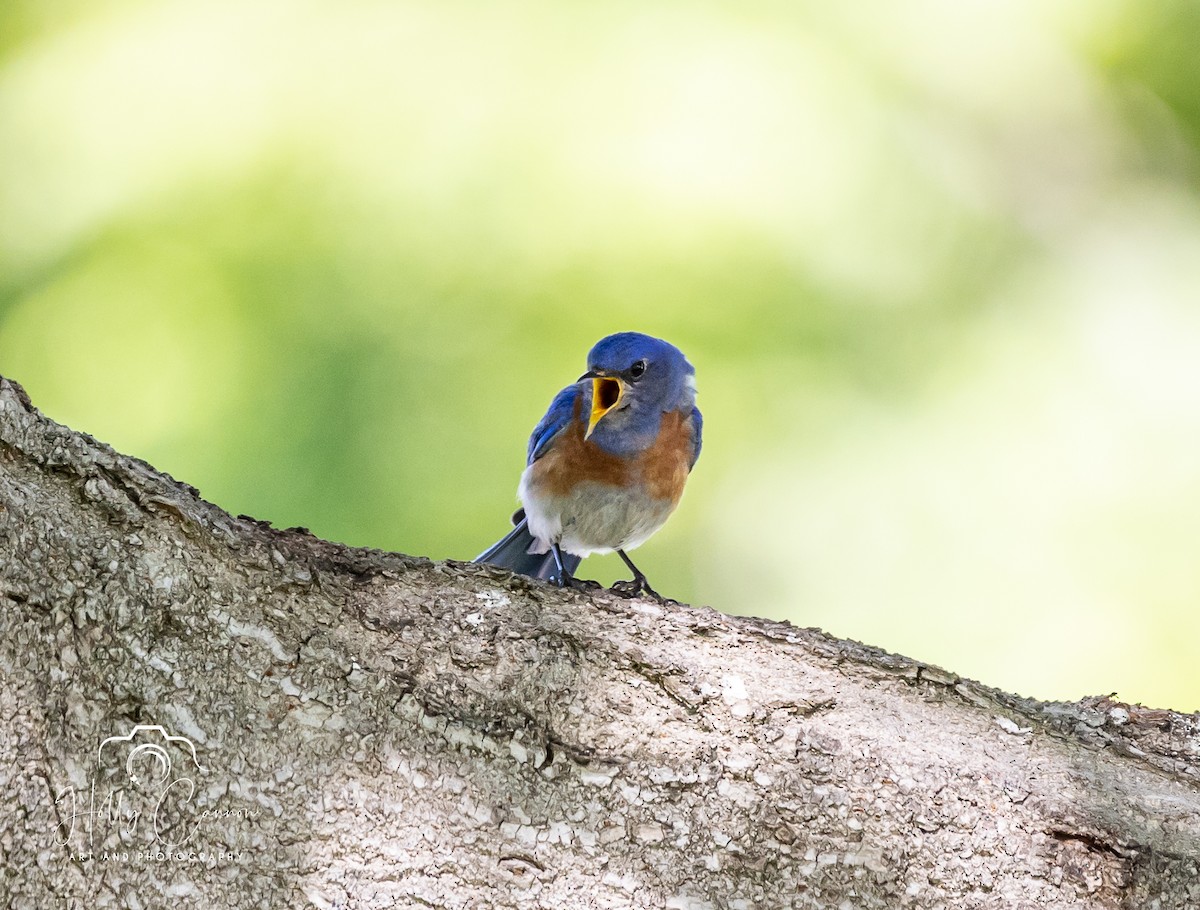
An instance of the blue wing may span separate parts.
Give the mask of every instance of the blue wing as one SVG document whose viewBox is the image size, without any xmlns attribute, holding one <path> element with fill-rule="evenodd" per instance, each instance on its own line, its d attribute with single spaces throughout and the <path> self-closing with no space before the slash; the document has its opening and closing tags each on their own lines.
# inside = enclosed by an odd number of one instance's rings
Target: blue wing
<svg viewBox="0 0 1200 910">
<path fill-rule="evenodd" d="M 527 464 L 531 464 L 543 455 L 553 438 L 565 428 L 574 418 L 578 401 L 581 397 L 586 395 L 584 384 L 575 384 L 562 389 L 553 400 L 548 410 L 534 430 L 529 441 L 527 456 Z"/>
<path fill-rule="evenodd" d="M 702 445 L 702 439 L 703 419 L 701 413 L 698 408 L 694 407 L 690 416 L 693 432 L 693 451 L 689 466 L 689 470 L 694 466 L 699 457 Z"/>
</svg>

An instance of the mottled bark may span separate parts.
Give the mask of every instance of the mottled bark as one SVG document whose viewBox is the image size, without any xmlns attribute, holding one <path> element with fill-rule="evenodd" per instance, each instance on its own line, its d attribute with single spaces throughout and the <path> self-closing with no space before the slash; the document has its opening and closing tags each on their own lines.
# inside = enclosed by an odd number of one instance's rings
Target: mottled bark
<svg viewBox="0 0 1200 910">
<path fill-rule="evenodd" d="M 0 906 L 43 910 L 62 907 L 607 907 L 742 908 L 1200 907 L 1200 718 L 1097 700 L 1051 705 L 1016 698 L 927 665 L 781 623 L 726 616 L 712 610 L 561 591 L 496 570 L 349 548 L 224 513 L 187 487 L 37 413 L 16 384 L 0 381 L 0 793 Z"/>
</svg>

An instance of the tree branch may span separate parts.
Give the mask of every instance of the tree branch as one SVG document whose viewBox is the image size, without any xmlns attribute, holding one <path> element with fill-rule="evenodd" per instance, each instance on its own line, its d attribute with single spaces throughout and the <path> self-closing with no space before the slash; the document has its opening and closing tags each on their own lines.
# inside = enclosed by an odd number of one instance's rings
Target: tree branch
<svg viewBox="0 0 1200 910">
<path fill-rule="evenodd" d="M 1200 718 L 1097 699 L 1047 705 L 1011 696 L 928 665 L 782 623 L 726 616 L 712 610 L 564 591 L 487 567 L 348 548 L 221 511 L 188 487 L 40 415 L 16 383 L 0 379 L 0 791 L 8 808 L 0 821 L 0 903 L 14 907 L 666 907 L 673 908 L 1200 907 Z"/>
</svg>

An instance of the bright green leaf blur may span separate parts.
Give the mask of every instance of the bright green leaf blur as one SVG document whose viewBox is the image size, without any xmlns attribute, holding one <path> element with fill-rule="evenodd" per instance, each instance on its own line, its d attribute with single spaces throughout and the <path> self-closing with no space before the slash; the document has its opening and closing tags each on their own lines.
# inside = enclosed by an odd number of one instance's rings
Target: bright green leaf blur
<svg viewBox="0 0 1200 910">
<path fill-rule="evenodd" d="M 1191 2 L 822 3 L 526 2 L 7 0 L 0 13 L 0 372 L 22 381 L 41 410 L 196 485 L 221 507 L 354 544 L 468 559 L 506 530 L 529 432 L 557 389 L 580 374 L 589 345 L 609 332 L 636 328 L 673 340 L 697 365 L 706 446 L 679 514 L 636 558 L 659 589 L 686 600 L 816 625 L 1043 699 L 1106 693 L 1183 710 L 1200 709 L 1200 47 L 1200 14 Z M 584 573 L 610 582 L 622 567 L 611 558 L 589 560 Z"/>
</svg>

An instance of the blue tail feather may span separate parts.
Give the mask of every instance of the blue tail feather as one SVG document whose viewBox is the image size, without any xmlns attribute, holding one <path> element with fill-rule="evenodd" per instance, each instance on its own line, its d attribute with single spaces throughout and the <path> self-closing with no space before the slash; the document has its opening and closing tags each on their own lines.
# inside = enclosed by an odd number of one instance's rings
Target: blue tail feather
<svg viewBox="0 0 1200 910">
<path fill-rule="evenodd" d="M 542 554 L 530 553 L 529 549 L 534 543 L 535 539 L 528 529 L 527 519 L 519 512 L 520 519 L 510 533 L 475 558 L 473 562 L 495 565 L 520 574 L 542 579 L 554 579 L 557 575 L 557 569 L 552 552 Z M 564 552 L 562 556 L 566 570 L 573 575 L 581 561 L 581 557 Z"/>
</svg>

